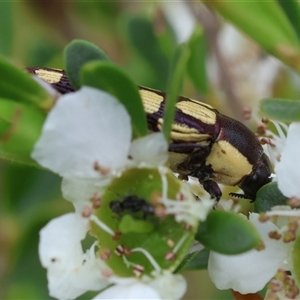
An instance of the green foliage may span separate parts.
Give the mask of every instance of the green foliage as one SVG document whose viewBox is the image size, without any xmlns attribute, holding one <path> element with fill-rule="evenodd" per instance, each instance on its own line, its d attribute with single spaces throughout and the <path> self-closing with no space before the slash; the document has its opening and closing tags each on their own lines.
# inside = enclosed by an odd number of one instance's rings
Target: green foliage
<svg viewBox="0 0 300 300">
<path fill-rule="evenodd" d="M 7 1 L 0 4 L 0 52 L 23 68 L 27 64 L 63 68 L 62 56 L 72 84 L 77 88 L 85 84 L 103 89 L 116 96 L 126 107 L 130 114 L 135 138 L 147 134 L 146 119 L 135 82 L 165 91 L 168 87 L 167 111 L 164 117 L 164 131 L 168 137 L 174 116 L 174 105 L 182 87 L 185 95 L 192 96 L 198 93 L 206 96 L 205 101 L 216 106 L 223 103 L 223 91 L 213 86 L 207 75 L 205 63 L 210 51 L 203 30 L 198 23 L 190 40 L 176 51 L 176 43 L 169 24 L 164 24 L 163 10 L 157 4 L 141 2 L 135 7 L 120 2 L 76 3 L 72 6 L 65 2 L 53 7 L 54 14 L 39 9 L 39 15 L 27 14 L 30 6 L 25 3 Z M 38 231 L 52 218 L 72 209 L 70 205 L 59 197 L 59 178 L 47 172 L 24 165 L 31 164 L 30 153 L 39 133 L 47 111 L 52 107 L 53 101 L 43 88 L 24 72 L 8 63 L 6 59 L 0 57 L 1 78 L 0 83 L 0 159 L 22 163 L 22 165 L 2 162 L 1 176 L 0 231 L 1 248 L 0 259 L 6 262 L 0 276 L 0 298 L 9 299 L 26 298 L 35 299 L 47 299 L 46 272 L 41 266 L 37 255 Z M 203 1 L 256 42 L 260 50 L 265 50 L 299 72 L 300 68 L 300 11 L 298 1 L 266 0 L 253 2 L 239 1 Z M 186 256 L 176 271 L 206 269 L 210 249 L 227 254 L 240 253 L 256 246 L 260 239 L 249 222 L 231 213 L 214 211 L 209 214 L 207 221 L 202 223 L 196 237 L 206 248 Z M 261 115 L 288 123 L 300 120 L 300 100 L 270 98 L 290 95 L 289 91 L 278 95 L 272 90 L 273 96 L 260 102 Z M 276 183 L 270 183 L 259 190 L 254 206 L 256 212 L 264 212 L 276 205 L 286 204 L 286 199 L 279 191 Z M 129 216 L 122 219 L 116 228 L 126 234 L 139 232 L 144 235 L 145 243 L 154 225 L 144 220 L 135 220 Z M 290 98 L 300 99 L 294 74 L 285 68 L 286 77 L 280 72 L 276 76 L 276 88 L 281 91 L 292 86 L 294 93 Z M 298 237 L 293 250 L 294 275 L 299 285 L 300 280 L 299 261 L 300 242 Z M 94 44 L 83 40 L 74 40 L 63 51 L 64 45 L 74 38 L 80 38 L 95 42 Z M 110 62 L 106 51 L 124 72 Z M 186 69 L 190 81 L 182 80 Z M 153 238 L 159 251 L 161 240 Z M 104 48 L 105 52 L 98 48 L 95 43 Z M 134 84 L 126 74 L 135 79 Z M 28 269 L 33 270 L 28 277 Z M 83 295 L 86 299 L 91 297 Z M 42 0 L 39 5 L 44 5 Z"/>
<path fill-rule="evenodd" d="M 203 94 L 207 94 L 208 90 L 208 85 L 206 67 L 206 55 L 207 49 L 206 40 L 203 29 L 199 24 L 195 28 L 194 32 L 189 41 L 190 55 L 187 65 L 187 72 L 196 88 L 198 92 Z"/>
<path fill-rule="evenodd" d="M 239 254 L 258 246 L 260 242 L 260 237 L 258 233 L 249 221 L 238 215 L 224 211 L 210 211 L 205 222 L 200 223 L 195 239 L 208 248 L 216 252 L 224 254 Z"/>
<path fill-rule="evenodd" d="M 146 117 L 137 87 L 124 72 L 109 62 L 103 61 L 102 62 L 96 61 L 86 64 L 83 68 L 81 74 L 81 84 L 101 89 L 115 96 L 122 103 L 123 103 L 129 113 L 130 114 L 134 137 L 140 137 L 146 135 L 147 131 L 147 126 Z"/>
<path fill-rule="evenodd" d="M 48 94 L 44 88 L 33 79 L 30 75 L 8 63 L 6 59 L 0 56 L 0 68 L 2 76 L 0 82 L 0 98 L 10 99 L 17 102 L 22 102 L 35 105 L 41 109 L 47 110 L 52 107 L 53 103 L 52 97 Z"/>
<path fill-rule="evenodd" d="M 82 40 L 74 40 L 68 44 L 64 50 L 64 59 L 66 72 L 70 81 L 75 88 L 79 89 L 81 85 L 80 78 L 80 71 L 83 65 L 91 61 L 98 60 L 102 60 L 109 61 L 109 59 L 105 52 L 99 48 L 95 44 Z"/>
<path fill-rule="evenodd" d="M 30 154 L 36 141 L 39 137 L 42 126 L 45 119 L 45 115 L 35 107 L 9 100 L 0 98 L 0 133 L 1 137 L 0 144 L 0 158 L 8 160 L 21 162 L 23 163 L 36 165 L 30 158 Z"/>
<path fill-rule="evenodd" d="M 293 278 L 295 278 L 296 283 L 299 287 L 300 283 L 300 255 L 299 257 L 300 249 L 300 237 L 299 234 L 293 246 L 292 256 L 293 268 Z"/>
<path fill-rule="evenodd" d="M 157 79 L 158 88 L 164 90 L 167 84 L 168 77 L 169 71 L 169 59 L 167 58 L 160 45 L 157 37 L 154 32 L 153 25 L 150 20 L 142 17 L 132 17 L 127 19 L 126 25 L 128 37 L 135 50 L 141 55 L 150 66 Z"/>
<path fill-rule="evenodd" d="M 170 138 L 170 133 L 175 114 L 175 106 L 178 97 L 182 88 L 182 83 L 190 53 L 189 49 L 187 44 L 182 44 L 177 48 L 172 62 L 168 87 L 167 91 L 166 104 L 164 115 L 163 131 L 167 140 L 171 139 Z"/>
<path fill-rule="evenodd" d="M 188 270 L 198 270 L 207 269 L 208 266 L 208 262 L 210 251 L 208 248 L 204 248 L 204 249 L 196 251 L 187 255 L 177 269 L 176 272 L 177 273 Z"/>
<path fill-rule="evenodd" d="M 287 17 L 291 23 L 294 29 L 296 34 L 298 35 L 298 39 L 300 39 L 300 11 L 299 2 L 296 0 L 288 0 L 290 1 L 282 0 L 277 0 L 280 5 L 286 14 Z"/>
<path fill-rule="evenodd" d="M 1 1 L 0 6 L 0 53 L 4 55 L 10 55 L 12 51 L 13 43 L 13 2 L 7 1 Z"/>
<path fill-rule="evenodd" d="M 263 99 L 260 103 L 260 108 L 262 115 L 275 120 L 286 122 L 291 123 L 289 122 L 300 121 L 300 100 L 282 99 L 274 98 L 270 98 L 268 99 Z"/>
<path fill-rule="evenodd" d="M 296 32 L 281 8 L 275 0 L 267 1 L 266 0 L 253 2 L 239 0 L 237 1 L 202 1 L 207 5 L 221 14 L 226 19 L 233 24 L 239 29 L 244 32 L 255 41 L 264 49 L 290 66 L 300 72 L 300 44 Z"/>
<path fill-rule="evenodd" d="M 254 206 L 256 212 L 263 212 L 270 211 L 274 206 L 281 205 L 287 205 L 287 202 L 288 198 L 283 195 L 278 188 L 277 184 L 278 183 L 274 182 L 268 184 L 264 186 L 258 191 L 255 202 Z"/>
</svg>

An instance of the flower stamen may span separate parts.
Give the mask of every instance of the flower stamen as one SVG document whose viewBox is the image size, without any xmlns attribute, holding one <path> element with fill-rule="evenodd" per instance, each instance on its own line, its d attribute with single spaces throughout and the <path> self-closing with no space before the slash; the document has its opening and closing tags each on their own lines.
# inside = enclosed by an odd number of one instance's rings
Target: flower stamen
<svg viewBox="0 0 300 300">
<path fill-rule="evenodd" d="M 153 267 L 156 271 L 160 271 L 161 269 L 161 267 L 159 265 L 154 259 L 150 253 L 146 250 L 142 248 L 135 248 L 130 250 L 132 251 L 130 252 L 139 252 L 143 253 L 148 260 L 152 265 Z"/>
<path fill-rule="evenodd" d="M 104 223 L 98 219 L 95 215 L 91 215 L 90 218 L 90 220 L 95 222 L 96 226 L 97 225 L 103 230 L 109 234 L 114 237 L 115 236 L 115 232 L 109 227 Z"/>
</svg>

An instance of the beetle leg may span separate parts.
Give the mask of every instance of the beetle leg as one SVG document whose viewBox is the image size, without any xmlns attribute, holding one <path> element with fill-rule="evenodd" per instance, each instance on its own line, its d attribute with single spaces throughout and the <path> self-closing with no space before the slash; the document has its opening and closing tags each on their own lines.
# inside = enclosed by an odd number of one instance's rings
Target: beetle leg
<svg viewBox="0 0 300 300">
<path fill-rule="evenodd" d="M 189 176 L 189 175 L 193 176 L 194 170 L 196 170 L 200 168 L 211 151 L 211 144 L 206 146 L 200 145 L 202 146 L 198 145 L 198 148 L 193 148 L 193 152 L 188 155 L 181 163 L 176 166 L 179 173 L 182 173 Z M 180 150 L 181 153 L 187 153 L 187 149 L 191 149 L 190 148 L 186 148 L 182 149 L 179 145 L 173 144 L 171 144 L 170 147 L 171 148 L 173 152 L 177 152 L 174 150 Z"/>
<path fill-rule="evenodd" d="M 211 166 L 212 165 L 205 165 L 205 161 L 201 166 L 201 167 L 195 169 L 190 175 L 196 177 L 205 190 L 211 195 L 211 197 L 216 199 L 216 201 L 219 201 L 222 195 L 220 188 L 216 182 L 212 180 L 214 177 L 214 171 Z"/>
<path fill-rule="evenodd" d="M 251 204 L 252 203 L 256 200 L 255 199 L 251 199 L 251 197 L 246 195 L 247 194 L 232 193 L 229 194 L 229 195 L 237 198 L 244 199 L 250 199 Z"/>
<path fill-rule="evenodd" d="M 216 182 L 212 180 L 207 180 L 202 183 L 204 189 L 210 194 L 212 198 L 215 198 L 217 202 L 219 201 L 222 195 L 220 188 Z M 200 180 L 199 181 L 201 184 Z"/>
</svg>

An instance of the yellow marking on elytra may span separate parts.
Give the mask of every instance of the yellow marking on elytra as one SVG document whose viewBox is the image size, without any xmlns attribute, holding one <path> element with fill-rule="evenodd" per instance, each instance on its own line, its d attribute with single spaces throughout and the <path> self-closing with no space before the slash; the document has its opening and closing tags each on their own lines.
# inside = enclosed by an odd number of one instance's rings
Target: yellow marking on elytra
<svg viewBox="0 0 300 300">
<path fill-rule="evenodd" d="M 172 125 L 172 129 L 171 129 L 172 131 L 186 134 L 190 134 L 197 133 L 198 135 L 199 131 L 197 129 L 187 126 L 189 125 L 177 123 L 173 123 Z"/>
<path fill-rule="evenodd" d="M 207 134 L 197 133 L 193 133 L 177 132 L 171 131 L 171 138 L 173 141 L 192 142 L 200 142 L 209 140 L 211 137 L 211 136 Z"/>
<path fill-rule="evenodd" d="M 161 104 L 164 100 L 164 97 L 154 92 L 142 89 L 139 90 L 141 96 L 144 108 L 144 109 L 146 112 L 151 114 L 156 112 L 158 111 Z"/>
<path fill-rule="evenodd" d="M 35 70 L 36 75 L 38 76 L 42 79 L 51 84 L 59 82 L 63 76 L 63 74 L 58 72 L 41 69 L 37 69 L 39 70 Z"/>
<path fill-rule="evenodd" d="M 215 172 L 214 174 L 215 176 L 214 180 L 218 182 L 223 184 L 232 186 L 237 185 L 244 176 L 249 175 L 252 171 L 252 166 L 244 155 L 228 142 L 224 140 L 214 143 L 212 148 L 210 154 L 206 159 L 206 165 L 210 164 Z"/>
<path fill-rule="evenodd" d="M 184 100 L 177 103 L 176 106 L 179 109 L 184 113 L 189 116 L 191 116 L 201 121 L 206 124 L 210 124 L 214 125 L 216 122 L 216 114 L 213 110 L 207 109 L 210 107 L 207 105 L 202 105 L 202 103 L 196 101 L 190 100 Z"/>
</svg>

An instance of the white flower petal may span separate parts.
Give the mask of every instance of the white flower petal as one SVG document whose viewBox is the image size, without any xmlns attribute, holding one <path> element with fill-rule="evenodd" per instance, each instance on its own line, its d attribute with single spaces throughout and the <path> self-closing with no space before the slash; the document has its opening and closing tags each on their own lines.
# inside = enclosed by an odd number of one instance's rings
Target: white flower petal
<svg viewBox="0 0 300 300">
<path fill-rule="evenodd" d="M 211 251 L 209 256 L 208 267 L 209 274 L 212 280 L 218 289 L 232 289 L 243 294 L 254 293 L 262 289 L 269 280 L 276 274 L 277 270 L 281 267 L 283 262 L 288 257 L 288 247 L 283 242 L 271 239 L 267 235 L 269 231 L 277 230 L 277 228 L 273 223 L 269 222 L 262 223 L 258 221 L 258 214 L 252 214 L 250 218 L 254 226 L 256 226 L 262 237 L 266 247 L 263 251 L 252 250 L 238 255 L 224 255 Z"/>
<path fill-rule="evenodd" d="M 80 214 L 85 206 L 92 204 L 90 200 L 94 195 L 99 197 L 103 194 L 104 188 L 110 183 L 110 178 L 97 179 L 91 178 L 85 179 L 87 178 L 78 178 L 74 177 L 70 178 L 66 178 L 64 177 L 62 181 L 62 193 L 64 198 L 72 202 L 75 207 L 75 211 Z"/>
<path fill-rule="evenodd" d="M 93 261 L 93 264 L 89 263 L 88 264 L 84 261 L 78 266 L 71 269 L 66 269 L 60 272 L 56 272 L 53 270 L 48 270 L 47 274 L 48 282 L 48 288 L 50 296 L 59 299 L 74 299 L 88 291 L 92 290 L 97 291 L 102 289 L 106 287 L 109 283 L 107 279 L 103 277 L 101 273 L 101 269 L 102 265 L 100 260 L 96 261 Z"/>
<path fill-rule="evenodd" d="M 131 145 L 129 152 L 130 156 L 137 162 L 141 162 L 148 163 L 155 166 L 164 164 L 168 158 L 168 144 L 162 132 L 157 132 L 134 140 Z"/>
<path fill-rule="evenodd" d="M 275 166 L 279 190 L 287 197 L 296 197 L 300 198 L 300 143 L 300 123 L 292 123 L 289 127 L 286 143 L 284 149 L 282 153 L 280 162 Z"/>
<path fill-rule="evenodd" d="M 192 34 L 195 27 L 196 21 L 195 17 L 187 3 L 181 0 L 182 1 L 176 1 L 172 2 L 166 1 L 162 1 L 161 4 L 164 12 L 167 19 L 171 25 L 176 37 L 177 42 L 178 44 L 182 43 L 187 42 Z"/>
<path fill-rule="evenodd" d="M 70 177 L 74 176 L 78 177 L 91 178 L 99 177 L 99 174 L 93 169 L 96 162 L 100 167 L 113 169 L 123 167 L 126 161 L 130 145 L 131 135 L 131 129 L 130 118 L 126 110 L 122 104 L 113 97 L 105 92 L 89 87 L 83 87 L 77 92 L 68 94 L 60 97 L 56 104 L 49 114 L 43 127 L 42 134 L 35 146 L 32 157 L 43 166 L 65 177 Z"/>
<path fill-rule="evenodd" d="M 163 299 L 181 299 L 185 293 L 186 292 L 187 284 L 183 276 L 179 274 L 176 275 L 171 273 L 172 272 L 165 271 L 162 275 L 158 276 L 148 284 L 155 289 L 159 294 L 162 300 Z"/>
<path fill-rule="evenodd" d="M 43 266 L 47 268 L 47 273 L 49 294 L 53 297 L 60 299 L 73 299 L 89 290 L 99 290 L 107 286 L 108 282 L 101 272 L 103 270 L 108 269 L 101 260 L 96 258 L 93 248 L 85 253 L 82 252 L 81 241 L 85 237 L 88 227 L 88 220 L 83 218 L 77 214 L 71 213 L 62 216 L 51 221 L 40 231 L 39 255 Z"/>
<path fill-rule="evenodd" d="M 32 75 L 33 79 L 41 85 L 48 93 L 48 94 L 54 99 L 60 98 L 58 97 L 62 95 L 52 86 L 52 85 L 47 82 L 43 80 L 39 77 L 35 75 Z"/>
<path fill-rule="evenodd" d="M 132 282 L 124 284 L 117 284 L 107 289 L 99 294 L 95 297 L 94 296 L 93 300 L 103 299 L 107 300 L 108 299 L 162 299 L 156 291 L 151 287 L 146 284 L 142 283 L 137 280 L 133 281 L 135 282 Z"/>
<path fill-rule="evenodd" d="M 40 230 L 39 254 L 42 265 L 46 268 L 50 268 L 61 269 L 66 267 L 70 262 L 75 261 L 75 262 L 81 259 L 82 251 L 80 241 L 84 239 L 88 229 L 88 219 L 83 219 L 80 215 L 73 213 L 69 213 L 52 220 L 44 227 Z"/>
</svg>

